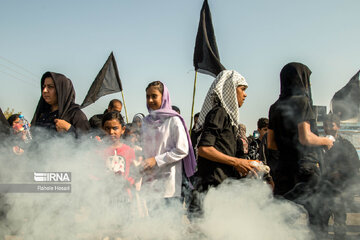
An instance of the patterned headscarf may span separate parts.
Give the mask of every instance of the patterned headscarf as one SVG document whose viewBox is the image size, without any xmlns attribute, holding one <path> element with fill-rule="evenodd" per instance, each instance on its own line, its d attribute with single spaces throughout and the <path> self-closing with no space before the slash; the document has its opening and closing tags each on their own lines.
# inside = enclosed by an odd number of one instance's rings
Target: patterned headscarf
<svg viewBox="0 0 360 240">
<path fill-rule="evenodd" d="M 197 124 L 196 129 L 202 129 L 206 116 L 211 109 L 220 101 L 221 106 L 225 109 L 231 120 L 231 124 L 238 130 L 238 124 L 239 113 L 236 89 L 239 86 L 248 86 L 248 85 L 244 77 L 237 72 L 233 70 L 224 70 L 218 75 L 212 84 L 209 89 L 206 97 L 203 104 Z"/>
</svg>

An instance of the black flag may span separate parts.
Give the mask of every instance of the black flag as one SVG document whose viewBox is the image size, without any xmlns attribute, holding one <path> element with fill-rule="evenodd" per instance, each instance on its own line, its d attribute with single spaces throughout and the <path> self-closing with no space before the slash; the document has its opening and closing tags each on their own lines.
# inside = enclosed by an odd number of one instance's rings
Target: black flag
<svg viewBox="0 0 360 240">
<path fill-rule="evenodd" d="M 358 71 L 343 88 L 336 92 L 333 97 L 331 101 L 331 113 L 338 114 L 341 120 L 347 120 L 353 118 L 358 117 L 359 113 L 360 99 L 360 94 L 359 77 L 360 71 Z"/>
<path fill-rule="evenodd" d="M 207 0 L 205 0 L 202 7 L 200 14 L 200 18 L 195 47 L 194 54 L 194 60 L 193 58 L 195 70 L 204 73 L 209 74 L 216 77 L 222 70 L 225 70 L 225 68 L 220 62 L 220 60 L 216 42 L 214 31 L 212 23 L 211 15 Z"/>
<path fill-rule="evenodd" d="M 96 77 L 89 90 L 82 104 L 81 105 L 81 109 L 93 103 L 101 97 L 110 94 L 122 91 L 122 86 L 113 52 L 112 51 L 106 62 Z"/>
<path fill-rule="evenodd" d="M 4 135 L 8 135 L 10 132 L 10 126 L 8 122 L 1 109 L 0 107 L 0 139 L 4 139 Z M 1 142 L 3 140 L 0 140 L 0 144 Z"/>
</svg>

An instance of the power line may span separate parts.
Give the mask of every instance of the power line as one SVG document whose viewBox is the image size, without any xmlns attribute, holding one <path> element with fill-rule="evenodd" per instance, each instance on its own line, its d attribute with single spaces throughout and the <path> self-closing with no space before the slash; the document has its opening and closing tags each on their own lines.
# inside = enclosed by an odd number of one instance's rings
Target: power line
<svg viewBox="0 0 360 240">
<path fill-rule="evenodd" d="M 23 76 L 27 78 L 28 79 L 29 78 L 34 79 L 36 78 L 32 76 L 30 77 L 29 75 L 25 75 L 25 74 L 19 72 L 12 68 L 0 63 L 0 66 L 2 66 L 12 71 L 13 72 Z M 38 81 L 39 80 L 36 80 L 36 84 Z"/>
<path fill-rule="evenodd" d="M 37 78 L 38 78 L 38 75 L 37 75 L 33 73 L 21 66 L 5 58 L 1 56 L 0 57 L 0 58 L 10 63 L 11 64 L 12 64 L 18 67 L 19 68 L 20 68 L 26 72 L 27 72 Z"/>
<path fill-rule="evenodd" d="M 14 78 L 19 80 L 32 86 L 37 88 L 38 87 L 34 84 L 36 83 L 26 81 L 23 79 L 21 79 L 11 74 L 0 70 L 1 73 L 4 73 Z"/>
</svg>

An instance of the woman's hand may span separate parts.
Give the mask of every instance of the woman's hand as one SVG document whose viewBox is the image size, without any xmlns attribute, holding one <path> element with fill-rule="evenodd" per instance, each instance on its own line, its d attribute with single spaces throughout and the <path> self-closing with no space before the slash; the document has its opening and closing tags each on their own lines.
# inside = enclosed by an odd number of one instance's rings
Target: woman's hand
<svg viewBox="0 0 360 240">
<path fill-rule="evenodd" d="M 155 157 L 153 157 L 151 158 L 145 159 L 142 165 L 143 166 L 143 170 L 141 171 L 145 172 L 151 170 L 156 164 L 156 162 Z"/>
<path fill-rule="evenodd" d="M 61 132 L 68 131 L 70 129 L 71 125 L 71 124 L 64 120 L 60 119 L 55 119 L 54 121 L 57 132 Z"/>
</svg>

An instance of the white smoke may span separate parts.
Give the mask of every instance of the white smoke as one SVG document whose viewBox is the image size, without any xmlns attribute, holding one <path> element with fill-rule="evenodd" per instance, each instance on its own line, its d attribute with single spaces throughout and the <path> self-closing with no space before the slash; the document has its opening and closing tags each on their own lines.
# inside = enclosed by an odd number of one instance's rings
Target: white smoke
<svg viewBox="0 0 360 240">
<path fill-rule="evenodd" d="M 226 181 L 216 189 L 210 189 L 204 202 L 204 209 L 205 215 L 204 219 L 199 225 L 204 235 L 211 239 L 309 239 L 310 237 L 308 229 L 304 220 L 304 211 L 302 207 L 288 201 L 274 199 L 269 186 L 260 181 L 247 179 L 240 181 Z"/>
<path fill-rule="evenodd" d="M 106 146 L 92 139 L 74 140 L 66 137 L 48 139 L 43 142 L 32 152 L 28 150 L 21 156 L 14 156 L 6 146 L 2 148 L 0 177 L 1 183 L 34 183 L 21 181 L 19 175 L 31 175 L 34 171 L 43 172 L 72 172 L 71 193 L 12 193 L 4 194 L 6 205 L 2 204 L 1 208 L 8 208 L 6 218 L 0 221 L 0 237 L 13 236 L 22 239 L 95 239 L 115 238 L 128 239 L 244 239 L 309 239 L 309 233 L 303 211 L 300 207 L 287 201 L 283 201 L 274 199 L 268 186 L 259 181 L 253 180 L 227 182 L 218 188 L 209 191 L 204 201 L 205 217 L 199 222 L 191 223 L 187 220 L 183 206 L 174 202 L 168 204 L 156 205 L 151 201 L 144 205 L 145 199 L 154 199 L 155 193 L 133 191 L 133 197 L 130 203 L 127 199 L 127 193 L 125 189 L 128 183 L 120 176 L 115 175 L 107 170 L 101 154 Z M 149 215 L 145 214 L 147 208 Z"/>
</svg>

